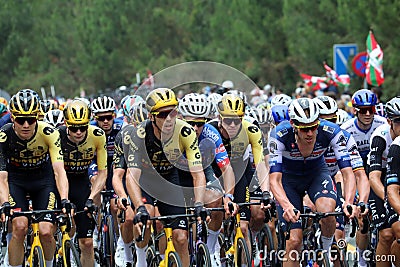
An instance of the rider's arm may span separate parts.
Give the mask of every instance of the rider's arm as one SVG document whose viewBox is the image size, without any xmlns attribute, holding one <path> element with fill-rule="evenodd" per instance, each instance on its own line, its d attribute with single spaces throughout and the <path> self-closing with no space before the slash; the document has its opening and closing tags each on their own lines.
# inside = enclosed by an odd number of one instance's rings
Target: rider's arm
<svg viewBox="0 0 400 267">
<path fill-rule="evenodd" d="M 249 142 L 251 145 L 252 152 L 254 157 L 254 162 L 256 166 L 257 176 L 258 176 L 259 184 L 261 187 L 262 191 L 270 191 L 269 179 L 268 172 L 267 168 L 264 162 L 264 151 L 262 134 L 260 130 L 257 126 L 253 125 L 249 125 L 247 133 L 248 133 Z"/>
<path fill-rule="evenodd" d="M 274 172 L 269 175 L 270 185 L 271 191 L 277 201 L 283 209 L 283 210 L 287 210 L 294 207 L 293 206 L 287 197 L 286 193 L 284 190 L 282 183 L 282 173 L 280 172 Z"/>
<path fill-rule="evenodd" d="M 368 200 L 370 192 L 370 186 L 367 175 L 366 174 L 364 168 L 353 171 L 356 178 L 358 194 L 359 194 L 359 201 L 361 202 L 368 203 Z"/>
<path fill-rule="evenodd" d="M 180 140 L 182 146 L 186 154 L 188 162 L 189 170 L 193 178 L 194 191 L 195 203 L 199 202 L 203 203 L 203 197 L 205 193 L 206 181 L 205 175 L 202 166 L 202 162 L 200 150 L 199 150 L 197 137 L 195 131 L 191 128 L 184 126 L 181 131 Z"/>
<path fill-rule="evenodd" d="M 126 167 L 122 143 L 121 145 L 122 139 L 122 132 L 119 132 L 115 140 L 115 145 L 113 159 L 113 171 L 112 184 L 115 192 L 119 197 L 120 198 L 127 198 L 127 194 L 125 191 L 122 180 L 125 173 Z"/>
<path fill-rule="evenodd" d="M 343 178 L 343 186 L 344 196 L 343 196 L 346 203 L 351 204 L 353 203 L 354 198 L 356 191 L 356 184 L 354 175 L 353 171 L 351 167 L 344 167 L 346 168 L 342 168 L 341 171 Z"/>
<path fill-rule="evenodd" d="M 141 170 L 138 168 L 128 168 L 127 172 L 126 173 L 126 182 L 127 190 L 134 207 L 138 207 L 144 205 L 142 198 L 141 190 L 139 185 L 139 181 L 141 174 Z"/>
<path fill-rule="evenodd" d="M 336 159 L 341 172 L 343 177 L 343 186 L 345 205 L 352 205 L 356 191 L 356 182 L 351 163 L 351 159 L 346 143 L 341 140 L 346 140 L 345 135 L 339 127 L 337 127 L 332 135 L 330 140 L 330 144 L 335 154 Z"/>
<path fill-rule="evenodd" d="M 44 130 L 48 146 L 49 146 L 49 153 L 51 160 L 55 178 L 57 188 L 60 195 L 61 199 L 68 199 L 69 185 L 67 176 L 64 168 L 63 153 L 61 147 L 60 135 L 58 131 L 53 128 L 46 131 Z"/>
<path fill-rule="evenodd" d="M 386 148 L 386 141 L 382 137 L 378 136 L 374 136 L 371 141 L 369 159 L 369 182 L 372 189 L 377 196 L 383 200 L 385 196 L 384 187 L 381 181 L 382 169 L 382 157 L 383 153 Z"/>
<path fill-rule="evenodd" d="M 388 200 L 391 205 L 396 212 L 400 214 L 400 176 L 400 157 L 398 156 L 400 152 L 400 147 L 397 142 L 399 137 L 398 136 L 392 144 L 389 150 L 388 157 L 388 171 L 386 176 L 387 192 Z"/>
<path fill-rule="evenodd" d="M 92 185 L 91 192 L 89 198 L 90 199 L 92 199 L 98 195 L 104 187 L 106 182 L 107 176 L 107 159 L 106 138 L 105 133 L 102 131 L 97 131 L 97 135 L 94 135 L 93 138 L 96 138 L 96 156 L 98 168 L 98 174 Z"/>
<path fill-rule="evenodd" d="M 64 167 L 64 163 L 62 162 L 53 162 L 52 165 L 54 172 L 55 179 L 57 188 L 61 199 L 68 199 L 68 193 L 69 185 L 68 181 Z"/>
<path fill-rule="evenodd" d="M 8 179 L 8 173 L 5 171 L 0 171 L 0 205 L 8 201 L 9 194 Z"/>
</svg>

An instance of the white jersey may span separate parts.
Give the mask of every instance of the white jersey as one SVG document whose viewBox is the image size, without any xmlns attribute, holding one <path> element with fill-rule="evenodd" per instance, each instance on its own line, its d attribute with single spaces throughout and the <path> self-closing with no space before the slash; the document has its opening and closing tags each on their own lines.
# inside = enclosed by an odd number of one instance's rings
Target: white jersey
<svg viewBox="0 0 400 267">
<path fill-rule="evenodd" d="M 368 155 L 367 163 L 370 171 L 377 170 L 381 170 L 386 168 L 387 162 L 387 158 L 389 150 L 390 145 L 392 144 L 393 140 L 390 134 L 390 124 L 385 124 L 378 127 L 373 133 L 370 139 L 370 151 Z"/>
<path fill-rule="evenodd" d="M 380 116 L 374 116 L 374 118 L 371 127 L 367 130 L 363 130 L 358 127 L 357 122 L 357 118 L 353 118 L 347 121 L 341 125 L 341 128 L 345 130 L 351 134 L 356 142 L 360 155 L 365 163 L 366 163 L 367 156 L 370 150 L 370 139 L 375 129 L 382 125 L 387 124 L 388 124 L 386 119 Z"/>
</svg>

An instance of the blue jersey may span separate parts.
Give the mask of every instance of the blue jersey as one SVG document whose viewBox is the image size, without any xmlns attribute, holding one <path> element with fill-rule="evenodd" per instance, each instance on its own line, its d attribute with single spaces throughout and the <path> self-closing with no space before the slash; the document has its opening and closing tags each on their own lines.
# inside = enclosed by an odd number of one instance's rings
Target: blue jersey
<svg viewBox="0 0 400 267">
<path fill-rule="evenodd" d="M 304 175 L 313 173 L 326 166 L 324 154 L 329 147 L 332 147 L 335 154 L 338 165 L 340 169 L 347 167 L 351 167 L 351 160 L 346 145 L 346 139 L 341 129 L 335 124 L 325 120 L 321 120 L 320 124 L 317 130 L 318 131 L 315 144 L 312 152 L 309 157 L 304 158 L 301 153 L 296 142 L 294 130 L 289 121 L 284 121 L 271 131 L 268 147 L 270 151 L 270 158 L 269 162 L 270 168 L 270 173 L 279 172 L 297 175 Z"/>
<path fill-rule="evenodd" d="M 12 113 L 8 112 L 0 118 L 0 128 L 5 125 L 5 124 L 13 122 L 11 120 L 11 114 Z"/>
<path fill-rule="evenodd" d="M 223 143 L 222 138 L 217 130 L 211 124 L 205 124 L 201 133 L 198 139 L 200 152 L 201 152 L 203 167 L 206 167 L 211 164 L 214 160 L 220 169 L 230 163 L 230 161 L 227 152 Z"/>
</svg>

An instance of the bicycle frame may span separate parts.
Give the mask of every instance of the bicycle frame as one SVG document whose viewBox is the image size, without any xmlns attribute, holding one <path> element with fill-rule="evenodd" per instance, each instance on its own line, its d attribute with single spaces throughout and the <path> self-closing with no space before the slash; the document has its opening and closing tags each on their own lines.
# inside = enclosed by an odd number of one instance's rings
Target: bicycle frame
<svg viewBox="0 0 400 267">
<path fill-rule="evenodd" d="M 173 244 L 173 237 L 172 233 L 173 231 L 171 227 L 168 227 L 164 228 L 164 231 L 167 242 L 165 251 L 165 255 L 166 255 L 159 265 L 161 267 L 169 266 L 169 258 L 168 256 L 170 252 L 176 252 L 175 248 Z"/>
<path fill-rule="evenodd" d="M 40 247 L 41 251 L 43 251 L 43 248 L 40 241 L 39 232 L 39 222 L 35 221 L 31 223 L 32 232 L 33 236 L 33 241 L 31 245 L 31 248 L 29 256 L 27 260 L 29 265 L 29 266 L 33 266 L 33 262 L 34 252 L 35 247 Z M 44 253 L 43 255 L 42 253 L 42 261 L 45 263 Z"/>
</svg>

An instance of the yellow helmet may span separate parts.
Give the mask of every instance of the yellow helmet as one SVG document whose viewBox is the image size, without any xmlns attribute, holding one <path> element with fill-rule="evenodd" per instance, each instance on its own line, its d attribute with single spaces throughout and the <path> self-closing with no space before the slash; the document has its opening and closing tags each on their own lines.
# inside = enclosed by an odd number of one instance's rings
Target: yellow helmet
<svg viewBox="0 0 400 267">
<path fill-rule="evenodd" d="M 90 111 L 87 104 L 84 102 L 80 100 L 73 100 L 66 105 L 63 111 L 65 120 L 67 126 L 74 125 L 85 125 L 89 124 L 90 118 Z"/>
<path fill-rule="evenodd" d="M 149 93 L 146 99 L 146 106 L 149 112 L 152 112 L 164 107 L 171 106 L 176 106 L 178 105 L 178 101 L 175 95 L 175 94 L 171 89 L 167 88 L 157 88 Z"/>
<path fill-rule="evenodd" d="M 245 112 L 245 105 L 242 98 L 238 95 L 231 94 L 227 94 L 222 97 L 221 101 L 217 104 L 218 111 L 221 116 L 236 116 L 240 117 L 244 116 Z"/>
<path fill-rule="evenodd" d="M 12 114 L 14 117 L 19 116 L 37 116 L 39 112 L 39 100 L 37 96 L 30 91 L 26 90 L 21 90 L 10 99 L 9 105 L 9 109 Z"/>
</svg>

